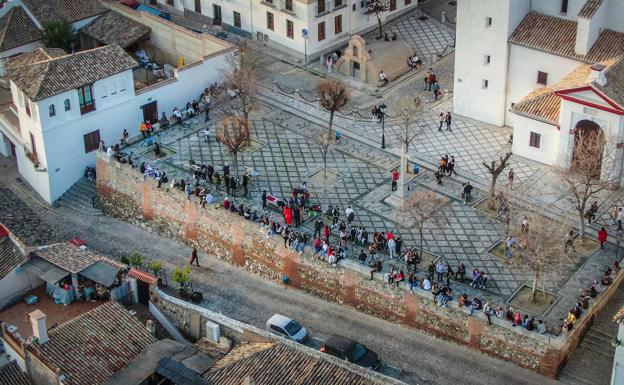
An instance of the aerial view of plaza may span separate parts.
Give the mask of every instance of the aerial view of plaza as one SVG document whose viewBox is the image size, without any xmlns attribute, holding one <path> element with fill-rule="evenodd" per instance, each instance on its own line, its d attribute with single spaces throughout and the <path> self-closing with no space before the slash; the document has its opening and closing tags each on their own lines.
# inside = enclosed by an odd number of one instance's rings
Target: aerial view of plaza
<svg viewBox="0 0 624 385">
<path fill-rule="evenodd" d="M 0 0 L 0 385 L 624 385 L 624 159 L 624 0 Z"/>
</svg>

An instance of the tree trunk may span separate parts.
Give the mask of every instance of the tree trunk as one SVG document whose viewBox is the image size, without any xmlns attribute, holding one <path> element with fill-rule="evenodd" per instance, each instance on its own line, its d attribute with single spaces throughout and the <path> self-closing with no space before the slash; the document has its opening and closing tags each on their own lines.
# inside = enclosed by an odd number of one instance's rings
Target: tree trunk
<svg viewBox="0 0 624 385">
<path fill-rule="evenodd" d="M 420 235 L 419 241 L 419 245 L 421 261 L 424 259 L 423 250 L 423 231 L 422 226 L 419 230 L 419 237 Z"/>
<path fill-rule="evenodd" d="M 334 115 L 335 112 L 333 110 L 331 111 L 330 112 L 330 116 L 328 128 L 329 140 L 331 140 L 332 131 Z"/>
<path fill-rule="evenodd" d="M 584 239 L 585 231 L 585 225 L 586 227 L 584 215 L 584 210 L 585 209 L 582 208 L 578 209 L 579 219 L 579 237 L 582 245 L 583 244 L 585 243 Z"/>
<path fill-rule="evenodd" d="M 233 169 L 235 178 L 238 179 L 239 174 L 238 165 L 238 156 L 237 152 L 234 152 L 230 155 L 232 155 Z"/>
<path fill-rule="evenodd" d="M 326 199 L 327 199 L 326 190 L 326 183 L 327 177 L 326 179 L 327 160 L 326 162 L 327 154 L 327 150 L 326 150 L 324 151 L 323 152 L 323 198 Z"/>
<path fill-rule="evenodd" d="M 538 281 L 539 275 L 539 270 L 536 270 L 534 273 L 532 286 L 531 290 L 530 301 L 531 303 L 535 302 L 535 299 Z"/>
<path fill-rule="evenodd" d="M 379 39 L 382 39 L 383 35 L 382 28 L 382 23 L 380 18 L 378 14 L 377 16 L 378 25 L 379 31 Z"/>
<path fill-rule="evenodd" d="M 488 194 L 489 196 L 489 200 L 488 198 L 489 204 L 489 208 L 495 210 L 496 208 L 495 194 L 496 184 L 498 176 L 497 174 L 492 174 L 492 176 Z"/>
</svg>

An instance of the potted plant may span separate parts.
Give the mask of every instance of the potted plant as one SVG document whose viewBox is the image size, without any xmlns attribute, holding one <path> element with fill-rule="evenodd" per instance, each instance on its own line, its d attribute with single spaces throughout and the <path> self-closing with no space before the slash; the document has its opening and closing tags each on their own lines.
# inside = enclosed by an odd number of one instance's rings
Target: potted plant
<svg viewBox="0 0 624 385">
<path fill-rule="evenodd" d="M 172 279 L 174 282 L 178 284 L 178 292 L 181 298 L 186 299 L 190 298 L 193 293 L 189 290 L 190 274 L 190 267 L 187 266 L 182 268 L 176 267 L 173 272 Z"/>
<path fill-rule="evenodd" d="M 122 256 L 120 259 L 120 263 L 127 265 L 130 265 L 130 261 L 127 256 Z"/>
<path fill-rule="evenodd" d="M 155 276 L 158 280 L 159 287 L 162 283 L 162 279 L 163 278 L 159 277 L 159 273 L 164 269 L 164 264 L 162 261 L 158 260 L 152 260 L 149 265 L 149 269 L 152 270 Z"/>
</svg>

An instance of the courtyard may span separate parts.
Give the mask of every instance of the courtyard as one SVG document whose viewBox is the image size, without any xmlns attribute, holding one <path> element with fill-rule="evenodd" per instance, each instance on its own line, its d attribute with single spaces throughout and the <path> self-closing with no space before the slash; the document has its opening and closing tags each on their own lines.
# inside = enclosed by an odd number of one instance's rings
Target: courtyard
<svg viewBox="0 0 624 385">
<path fill-rule="evenodd" d="M 327 115 L 313 100 L 317 75 L 265 57 L 267 71 L 263 75 L 257 108 L 252 115 L 252 148 L 239 154 L 239 170 L 241 174 L 248 167 L 259 174 L 252 179 L 248 196 L 232 198 L 260 210 L 262 190 L 278 197 L 289 198 L 293 188 L 306 183 L 311 193 L 311 204 L 339 206 L 342 214 L 349 205 L 356 211 L 354 225 L 364 227 L 369 233 L 390 231 L 402 238 L 404 250 L 419 245 L 418 231 L 401 223 L 395 208 L 384 201 L 390 194 L 390 172 L 399 166 L 398 143 L 392 134 L 399 124 L 392 116 L 391 105 L 385 125 L 387 149 L 379 148 L 381 127 L 364 116 L 366 109 L 380 100 L 354 88 L 352 102 L 335 117 L 335 129 L 343 132 L 344 138 L 330 148 L 327 158 L 327 169 L 332 174 L 331 183 L 324 187 L 317 176 L 323 164 L 318 140 L 326 128 Z M 425 101 L 424 110 L 416 122 L 424 130 L 410 150 L 411 162 L 419 164 L 423 172 L 412 180 L 412 190 L 430 190 L 447 198 L 449 202 L 438 214 L 444 219 L 428 226 L 424 232 L 423 247 L 430 260 L 448 262 L 454 269 L 461 263 L 465 264 L 469 276 L 474 268 L 486 272 L 491 279 L 486 290 L 473 289 L 467 284 L 454 283 L 455 292 L 498 304 L 508 304 L 512 296 L 531 280 L 531 270 L 511 266 L 507 261 L 491 252 L 506 236 L 503 224 L 479 208 L 488 180 L 483 164 L 508 152 L 510 129 L 493 127 L 458 116 L 454 118 L 451 132 L 437 130 L 439 111 L 452 111 L 452 99 L 446 98 L 434 101 L 421 86 L 420 76 L 414 76 L 383 95 L 389 105 L 404 95 L 417 95 Z M 212 112 L 212 120 L 205 124 L 203 114 L 156 135 L 156 141 L 169 151 L 166 158 L 155 161 L 145 143 L 141 142 L 123 151 L 133 153 L 133 160 L 137 165 L 144 162 L 167 172 L 170 178 L 192 180 L 188 161 L 213 166 L 219 173 L 225 163 L 233 164 L 232 158 L 213 137 L 222 117 Z M 613 249 L 590 250 L 575 263 L 569 265 L 553 279 L 546 277 L 540 280 L 539 288 L 553 294 L 552 307 L 539 316 L 555 326 L 575 301 L 577 290 L 588 285 L 613 262 Z M 547 195 L 538 197 L 535 193 L 542 183 L 553 191 L 558 191 L 548 168 L 524 158 L 512 157 L 511 166 L 515 171 L 517 188 L 511 193 L 517 197 L 520 210 L 552 206 Z M 442 186 L 437 184 L 432 171 L 443 154 L 455 156 L 458 176 L 444 178 Z M 444 77 L 445 87 L 452 87 L 453 54 L 431 66 Z M 466 206 L 459 193 L 465 180 L 475 184 L 474 201 Z M 384 272 L 392 267 L 405 269 L 403 263 L 384 256 Z M 313 234 L 314 219 L 305 217 L 300 230 Z M 211 129 L 211 140 L 207 142 L 202 131 L 207 124 Z M 349 258 L 356 258 L 360 248 L 348 247 Z M 505 189 L 506 178 L 502 174 L 498 187 Z M 420 264 L 420 278 L 424 278 L 426 266 Z M 568 203 L 555 199 L 564 211 Z M 217 194 L 221 200 L 226 194 L 222 189 Z"/>
</svg>

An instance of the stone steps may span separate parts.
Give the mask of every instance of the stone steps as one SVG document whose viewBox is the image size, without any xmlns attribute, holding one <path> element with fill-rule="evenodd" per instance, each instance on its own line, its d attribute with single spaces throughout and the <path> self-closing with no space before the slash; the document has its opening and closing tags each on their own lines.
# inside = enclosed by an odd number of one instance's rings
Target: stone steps
<svg viewBox="0 0 624 385">
<path fill-rule="evenodd" d="M 95 181 L 88 181 L 82 178 L 77 182 L 59 198 L 58 202 L 59 206 L 75 211 L 80 214 L 95 216 L 103 215 L 99 209 L 93 207 L 93 199 L 97 194 Z"/>
<path fill-rule="evenodd" d="M 567 372 L 566 372 L 565 368 L 560 374 L 558 378 L 558 379 L 562 384 L 569 385 L 596 385 L 594 381 L 582 378 Z"/>
<path fill-rule="evenodd" d="M 611 342 L 614 337 L 600 330 L 590 329 L 583 338 L 579 346 L 580 349 L 585 349 L 592 353 L 599 354 L 610 359 L 613 359 L 615 352 L 615 348 L 611 346 Z"/>
</svg>

